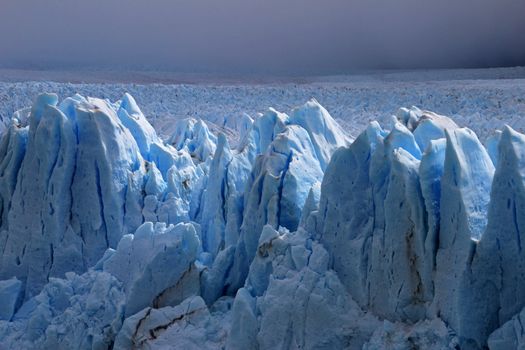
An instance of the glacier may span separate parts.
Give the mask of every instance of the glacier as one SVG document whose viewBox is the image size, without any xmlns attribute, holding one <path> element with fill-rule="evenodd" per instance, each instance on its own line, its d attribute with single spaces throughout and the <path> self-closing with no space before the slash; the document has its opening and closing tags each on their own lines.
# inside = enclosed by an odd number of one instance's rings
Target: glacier
<svg viewBox="0 0 525 350">
<path fill-rule="evenodd" d="M 525 224 L 525 136 L 507 126 L 482 143 L 474 132 L 457 124 L 451 118 L 414 107 L 399 109 L 384 126 L 373 120 L 354 140 L 315 98 L 285 114 L 272 108 L 259 115 L 217 119 L 212 128 L 201 118 L 180 118 L 169 136 L 160 138 L 130 93 L 115 101 L 74 95 L 61 101 L 56 94 L 40 94 L 31 107 L 15 112 L 0 142 L 0 348 L 110 349 L 153 348 L 196 349 L 485 349 L 509 349 L 524 346 L 525 264 L 521 234 Z M 238 130 L 236 137 L 223 133 L 219 127 Z"/>
</svg>

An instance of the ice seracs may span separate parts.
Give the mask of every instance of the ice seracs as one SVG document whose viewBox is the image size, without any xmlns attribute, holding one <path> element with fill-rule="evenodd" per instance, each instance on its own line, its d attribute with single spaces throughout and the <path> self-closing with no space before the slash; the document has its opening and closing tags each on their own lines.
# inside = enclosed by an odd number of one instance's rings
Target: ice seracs
<svg viewBox="0 0 525 350">
<path fill-rule="evenodd" d="M 0 239 L 1 256 L 0 273 L 1 278 L 18 277 L 24 282 L 25 300 L 39 293 L 49 277 L 62 276 L 69 271 L 80 273 L 96 263 L 107 248 L 116 246 L 122 235 L 134 231 L 144 220 L 142 212 L 152 221 L 151 211 L 170 224 L 170 218 L 177 215 L 189 220 L 192 191 L 199 188 L 200 172 L 188 156 L 162 143 L 144 117 L 131 96 L 126 95 L 118 107 L 104 100 L 74 96 L 58 104 L 57 95 L 43 94 L 37 98 L 25 126 L 13 124 L 2 140 L 2 217 Z M 144 198 L 145 190 L 150 196 L 154 186 L 160 186 L 155 198 Z M 150 180 L 156 176 L 155 185 Z"/>
<path fill-rule="evenodd" d="M 335 153 L 323 179 L 319 211 L 312 213 L 318 233 L 331 256 L 331 264 L 351 294 L 361 306 L 387 319 L 414 322 L 425 319 L 432 311 L 432 304 L 441 300 L 444 306 L 457 310 L 461 305 L 450 306 L 457 300 L 460 304 L 459 286 L 453 287 L 454 282 L 445 283 L 440 278 L 459 279 L 471 250 L 468 245 L 475 245 L 486 225 L 486 214 L 494 167 L 484 148 L 469 130 L 458 129 L 454 122 L 441 122 L 447 126 L 438 133 L 423 131 L 418 133 L 427 150 L 422 151 L 414 136 L 424 123 L 414 117 L 395 122 L 392 131 L 387 133 L 374 123 L 348 148 L 339 150 Z M 446 237 L 454 232 L 465 234 L 465 245 L 461 246 L 460 239 L 453 240 L 451 248 Z M 459 220 L 449 216 L 462 212 L 464 227 L 453 224 Z M 456 317 L 446 310 L 439 310 L 439 314 L 448 322 L 455 323 L 447 316 Z M 450 180 L 450 176 L 462 176 L 462 179 Z M 446 140 L 441 138 L 442 134 L 449 135 Z M 453 293 L 447 297 L 442 296 L 447 293 Z M 463 206 L 461 210 L 453 205 Z M 451 187 L 458 186 L 454 192 Z"/>
<path fill-rule="evenodd" d="M 514 131 L 508 126 L 501 132 L 498 149 L 498 160 L 492 184 L 491 195 L 487 218 L 488 222 L 486 229 L 477 246 L 475 254 L 472 258 L 462 285 L 464 296 L 462 301 L 470 306 L 468 312 L 463 313 L 464 323 L 469 325 L 466 329 L 469 337 L 479 344 L 483 344 L 494 329 L 500 327 L 507 330 L 498 332 L 496 337 L 500 337 L 514 324 L 520 320 L 519 314 L 524 306 L 524 282 L 522 245 L 523 219 L 522 213 L 524 186 L 524 158 L 523 147 L 525 143 L 525 136 Z M 473 289 L 477 293 L 470 293 Z M 510 324 L 504 325 L 508 320 Z"/>
<path fill-rule="evenodd" d="M 441 182 L 441 196 L 439 246 L 436 257 L 435 294 L 435 299 L 439 315 L 461 336 L 466 336 L 473 324 L 463 319 L 471 313 L 469 302 L 475 298 L 469 289 L 462 286 L 475 254 L 477 244 L 483 236 L 487 225 L 487 218 L 494 167 L 488 154 L 473 132 L 468 129 L 456 129 L 447 133 L 447 142 L 443 175 Z"/>
<path fill-rule="evenodd" d="M 337 123 L 330 115 L 327 110 L 318 103 L 315 99 L 312 99 L 302 106 L 295 108 L 292 112 L 289 123 L 298 125 L 305 129 L 308 133 L 315 150 L 315 154 L 320 163 L 321 168 L 324 170 L 329 162 L 332 153 L 339 147 L 348 145 L 350 141 L 349 137 L 345 134 Z"/>
<path fill-rule="evenodd" d="M 124 320 L 126 325 L 143 313 L 153 307 L 159 309 L 166 305 L 178 305 L 186 299 L 199 294 L 199 283 L 198 268 L 194 264 L 200 244 L 196 231 L 192 224 L 184 224 L 172 225 L 145 223 L 133 234 L 123 236 L 115 250 L 109 248 L 100 261 L 90 270 L 80 275 L 70 272 L 66 273 L 65 279 L 51 278 L 40 293 L 30 299 L 12 316 L 13 309 L 21 282 L 15 279 L 0 282 L 0 293 L 4 293 L 3 306 L 0 310 L 13 322 L 0 322 L 0 337 L 2 345 L 19 348 L 45 348 L 54 347 L 60 349 L 110 349 L 120 331 Z"/>
<path fill-rule="evenodd" d="M 177 122 L 175 131 L 169 140 L 169 143 L 173 145 L 178 150 L 186 150 L 194 158 L 200 161 L 204 161 L 213 155 L 215 151 L 217 142 L 217 137 L 209 131 L 208 127 L 202 120 L 193 118 L 186 118 Z"/>
<path fill-rule="evenodd" d="M 126 315 L 129 316 L 149 306 L 161 307 L 165 305 L 178 304 L 188 296 L 199 292 L 200 288 L 197 268 L 194 264 L 200 247 L 200 241 L 193 225 L 180 223 L 175 226 L 166 227 L 165 223 L 156 223 L 146 222 L 135 231 L 134 235 L 124 235 L 115 250 L 109 249 L 98 264 L 103 270 L 110 273 L 122 282 L 126 297 Z"/>
<path fill-rule="evenodd" d="M 325 349 L 349 348 L 356 349 L 360 348 L 380 322 L 373 315 L 367 315 L 358 307 L 339 280 L 335 272 L 328 268 L 329 260 L 328 254 L 321 244 L 312 240 L 309 233 L 301 229 L 293 233 L 286 230 L 277 231 L 268 225 L 264 227 L 258 243 L 257 253 L 251 264 L 245 286 L 237 293 L 232 310 L 232 319 L 230 335 L 226 349 L 245 349 L 258 348 L 263 349 L 286 348 Z"/>
<path fill-rule="evenodd" d="M 243 222 L 240 228 L 239 240 L 236 246 L 233 273 L 229 276 L 227 284 L 234 290 L 238 289 L 246 277 L 248 267 L 255 254 L 260 233 L 264 225 L 268 224 L 276 228 L 280 226 L 293 230 L 297 229 L 301 217 L 301 213 L 311 187 L 322 180 L 326 158 L 338 147 L 345 146 L 349 140 L 345 137 L 336 137 L 338 130 L 337 125 L 325 110 L 312 100 L 300 109 L 295 110 L 293 116 L 289 117 L 272 110 L 254 122 L 254 142 L 259 142 L 258 149 L 266 147 L 265 152 L 257 158 L 251 174 L 246 185 Z M 321 147 L 329 143 L 333 145 L 321 151 Z"/>
<path fill-rule="evenodd" d="M 483 145 L 471 130 L 459 127 L 447 117 L 413 107 L 399 110 L 385 128 L 374 121 L 354 140 L 347 136 L 324 108 L 314 99 L 286 114 L 272 109 L 254 118 L 216 120 L 214 125 L 195 119 L 182 119 L 167 144 L 157 135 L 130 94 L 115 102 L 73 95 L 59 103 L 57 95 L 42 94 L 30 110 L 18 111 L 0 143 L 0 348 L 115 349 L 164 347 L 247 349 L 299 348 L 306 349 L 371 349 L 419 347 L 425 348 L 504 349 L 523 345 L 522 323 L 525 295 L 525 263 L 522 246 L 525 216 L 525 137 L 507 126 Z M 240 139 L 231 138 L 230 130 L 239 130 Z"/>
<path fill-rule="evenodd" d="M 267 224 L 277 227 L 282 226 L 294 230 L 298 227 L 303 207 L 310 189 L 321 181 L 324 169 L 323 162 L 319 157 L 325 157 L 338 147 L 346 145 L 350 140 L 341 134 L 337 124 L 322 107 L 315 102 L 309 102 L 299 110 L 293 111 L 298 116 L 292 117 L 272 109 L 255 120 L 236 150 L 230 150 L 225 137 L 220 136 L 217 151 L 211 165 L 208 186 L 203 192 L 203 196 L 200 221 L 202 225 L 204 250 L 217 257 L 211 267 L 202 273 L 205 279 L 204 290 L 216 292 L 225 288 L 232 294 L 244 284 L 249 264 L 253 258 L 262 227 Z M 332 145 L 320 154 L 318 150 L 320 145 Z M 209 301 L 214 299 L 205 292 L 205 300 Z M 236 194 L 241 189 L 242 195 Z M 315 135 L 315 145 L 312 139 Z"/>
</svg>

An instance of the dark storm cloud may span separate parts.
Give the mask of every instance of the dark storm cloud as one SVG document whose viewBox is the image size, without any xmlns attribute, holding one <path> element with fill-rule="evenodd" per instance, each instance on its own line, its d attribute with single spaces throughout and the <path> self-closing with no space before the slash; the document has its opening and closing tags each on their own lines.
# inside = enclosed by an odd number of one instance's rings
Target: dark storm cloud
<svg viewBox="0 0 525 350">
<path fill-rule="evenodd" d="M 187 71 L 217 71 L 302 72 L 321 73 L 368 68 L 481 67 L 525 64 L 525 0 L 447 0 L 441 1 L 419 0 L 258 0 L 196 0 L 192 1 L 162 0 L 0 0 L 0 66 L 25 67 L 111 67 L 166 68 Z"/>
</svg>

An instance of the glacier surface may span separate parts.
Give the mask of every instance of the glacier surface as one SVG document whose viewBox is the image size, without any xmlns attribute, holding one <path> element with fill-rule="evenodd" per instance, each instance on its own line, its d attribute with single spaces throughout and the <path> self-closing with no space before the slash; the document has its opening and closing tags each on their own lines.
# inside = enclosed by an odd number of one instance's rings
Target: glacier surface
<svg viewBox="0 0 525 350">
<path fill-rule="evenodd" d="M 448 117 L 414 107 L 401 109 L 383 126 L 373 121 L 354 141 L 325 109 L 314 98 L 285 114 L 272 108 L 259 115 L 217 120 L 217 124 L 239 131 L 236 140 L 195 118 L 180 119 L 166 139 L 159 136 L 129 93 L 116 102 L 77 95 L 61 100 L 55 94 L 41 94 L 29 108 L 16 112 L 0 140 L 0 346 L 8 348 L 143 349 L 408 349 L 509 349 L 524 346 L 525 264 L 521 234 L 525 229 L 525 136 L 506 126 L 483 144 L 472 130 L 460 127 Z"/>
</svg>

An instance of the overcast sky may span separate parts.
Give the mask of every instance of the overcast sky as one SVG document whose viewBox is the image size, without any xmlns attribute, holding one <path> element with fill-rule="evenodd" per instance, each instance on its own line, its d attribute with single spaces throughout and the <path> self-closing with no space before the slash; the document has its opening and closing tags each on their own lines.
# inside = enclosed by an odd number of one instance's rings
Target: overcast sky
<svg viewBox="0 0 525 350">
<path fill-rule="evenodd" d="M 349 71 L 365 68 L 399 68 L 474 67 L 525 65 L 525 0 L 256 0 L 0 0 L 0 67 L 38 68 L 73 68 L 77 67 L 167 69 L 191 72 L 273 72 L 318 74 Z"/>
</svg>

